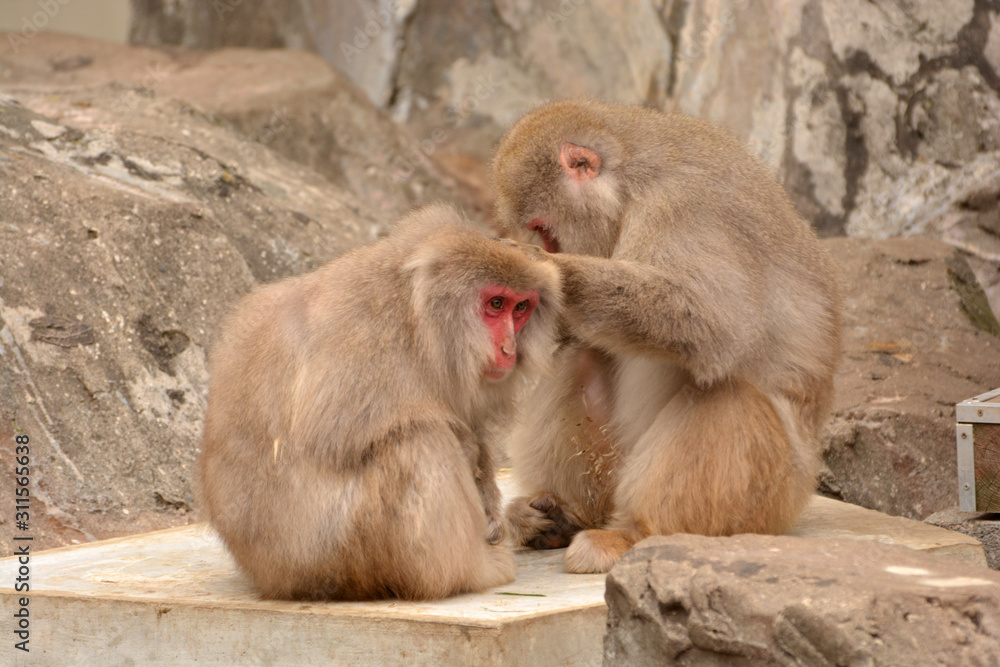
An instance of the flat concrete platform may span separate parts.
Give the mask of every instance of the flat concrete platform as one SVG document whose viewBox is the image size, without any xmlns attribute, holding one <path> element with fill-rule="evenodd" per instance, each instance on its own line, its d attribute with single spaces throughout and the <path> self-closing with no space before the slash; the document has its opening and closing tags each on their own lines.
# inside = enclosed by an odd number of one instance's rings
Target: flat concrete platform
<svg viewBox="0 0 1000 667">
<path fill-rule="evenodd" d="M 517 554 L 518 580 L 496 589 L 435 602 L 314 603 L 261 601 L 238 572 L 217 538 L 205 525 L 196 525 L 32 554 L 30 562 L 30 654 L 14 649 L 13 615 L 23 594 L 13 591 L 18 565 L 15 558 L 0 561 L 1 665 L 118 665 L 251 664 L 274 665 L 600 665 L 606 616 L 603 575 L 572 575 L 562 572 L 563 550 Z M 983 546 L 966 535 L 815 496 L 792 535 L 868 539 L 905 546 L 985 566 Z"/>
</svg>

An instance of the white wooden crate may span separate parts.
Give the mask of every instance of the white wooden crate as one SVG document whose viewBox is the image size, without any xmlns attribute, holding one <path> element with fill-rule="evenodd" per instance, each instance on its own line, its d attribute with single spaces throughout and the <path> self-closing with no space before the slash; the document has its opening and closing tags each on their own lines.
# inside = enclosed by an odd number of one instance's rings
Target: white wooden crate
<svg viewBox="0 0 1000 667">
<path fill-rule="evenodd" d="M 958 478 L 960 507 L 961 511 L 1000 512 L 1000 388 L 956 404 Z"/>
</svg>

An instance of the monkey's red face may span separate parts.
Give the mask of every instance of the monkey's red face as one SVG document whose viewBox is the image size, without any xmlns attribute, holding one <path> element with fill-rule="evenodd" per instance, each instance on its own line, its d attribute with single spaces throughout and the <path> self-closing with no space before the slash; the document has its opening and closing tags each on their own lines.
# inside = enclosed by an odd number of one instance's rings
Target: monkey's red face
<svg viewBox="0 0 1000 667">
<path fill-rule="evenodd" d="M 484 374 L 487 378 L 497 380 L 506 377 L 516 364 L 517 352 L 517 334 L 527 322 L 539 302 L 539 296 L 537 291 L 518 292 L 506 287 L 495 285 L 489 285 L 480 291 L 483 319 L 489 330 L 493 351 Z"/>
</svg>

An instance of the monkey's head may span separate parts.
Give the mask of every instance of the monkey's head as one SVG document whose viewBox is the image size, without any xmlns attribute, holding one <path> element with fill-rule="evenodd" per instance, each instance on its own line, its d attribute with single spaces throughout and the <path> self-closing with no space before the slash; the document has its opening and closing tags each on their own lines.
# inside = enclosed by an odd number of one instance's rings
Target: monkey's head
<svg viewBox="0 0 1000 667">
<path fill-rule="evenodd" d="M 620 113 L 630 113 L 629 108 L 589 101 L 561 101 L 548 104 L 530 112 L 519 120 L 502 139 L 492 163 L 493 178 L 497 196 L 495 214 L 496 223 L 501 233 L 520 240 L 542 244 L 549 252 L 564 252 L 610 257 L 620 234 L 625 200 L 629 194 L 624 186 L 630 179 L 622 172 L 629 154 L 627 137 L 615 130 Z"/>
<path fill-rule="evenodd" d="M 431 356 L 437 359 L 441 367 L 450 369 L 446 382 L 491 383 L 505 381 L 517 371 L 533 372 L 551 356 L 557 314 L 561 304 L 561 279 L 557 267 L 542 256 L 512 244 L 489 238 L 471 227 L 449 206 L 434 206 L 423 209 L 410 217 L 402 230 L 393 232 L 404 244 L 412 244 L 404 269 L 411 277 L 413 310 L 419 336 Z"/>
</svg>

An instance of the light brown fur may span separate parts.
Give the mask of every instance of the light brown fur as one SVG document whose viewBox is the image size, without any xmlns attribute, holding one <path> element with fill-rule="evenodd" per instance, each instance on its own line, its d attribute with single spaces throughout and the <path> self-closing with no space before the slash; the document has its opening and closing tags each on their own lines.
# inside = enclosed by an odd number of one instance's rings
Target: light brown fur
<svg viewBox="0 0 1000 667">
<path fill-rule="evenodd" d="M 525 496 L 513 500 L 506 513 L 515 542 L 537 546 L 573 537 L 565 558 L 572 572 L 605 572 L 634 542 L 648 535 L 681 532 L 722 535 L 746 532 L 781 533 L 794 523 L 815 487 L 819 463 L 818 430 L 832 399 L 833 373 L 838 358 L 842 292 L 840 272 L 769 170 L 728 134 L 708 122 L 647 109 L 594 102 L 565 101 L 545 105 L 522 118 L 501 142 L 494 160 L 498 224 L 503 232 L 526 243 L 545 239 L 529 227 L 543 223 L 561 251 L 550 256 L 562 271 L 567 338 L 555 356 L 553 377 L 542 380 L 510 445 L 515 477 Z"/>
<path fill-rule="evenodd" d="M 495 478 L 495 441 L 510 422 L 514 398 L 548 361 L 561 294 L 558 270 L 550 263 L 531 259 L 515 247 L 474 232 L 449 208 L 435 205 L 403 219 L 385 240 L 351 251 L 314 272 L 264 287 L 245 298 L 226 322 L 211 356 L 211 378 L 199 469 L 201 504 L 233 556 L 265 597 L 318 599 L 437 598 L 503 584 L 515 576 L 509 549 L 489 543 L 500 540 L 500 497 Z M 489 283 L 539 292 L 540 304 L 517 335 L 517 363 L 509 376 L 497 382 L 481 376 L 491 349 L 477 291 Z"/>
</svg>

